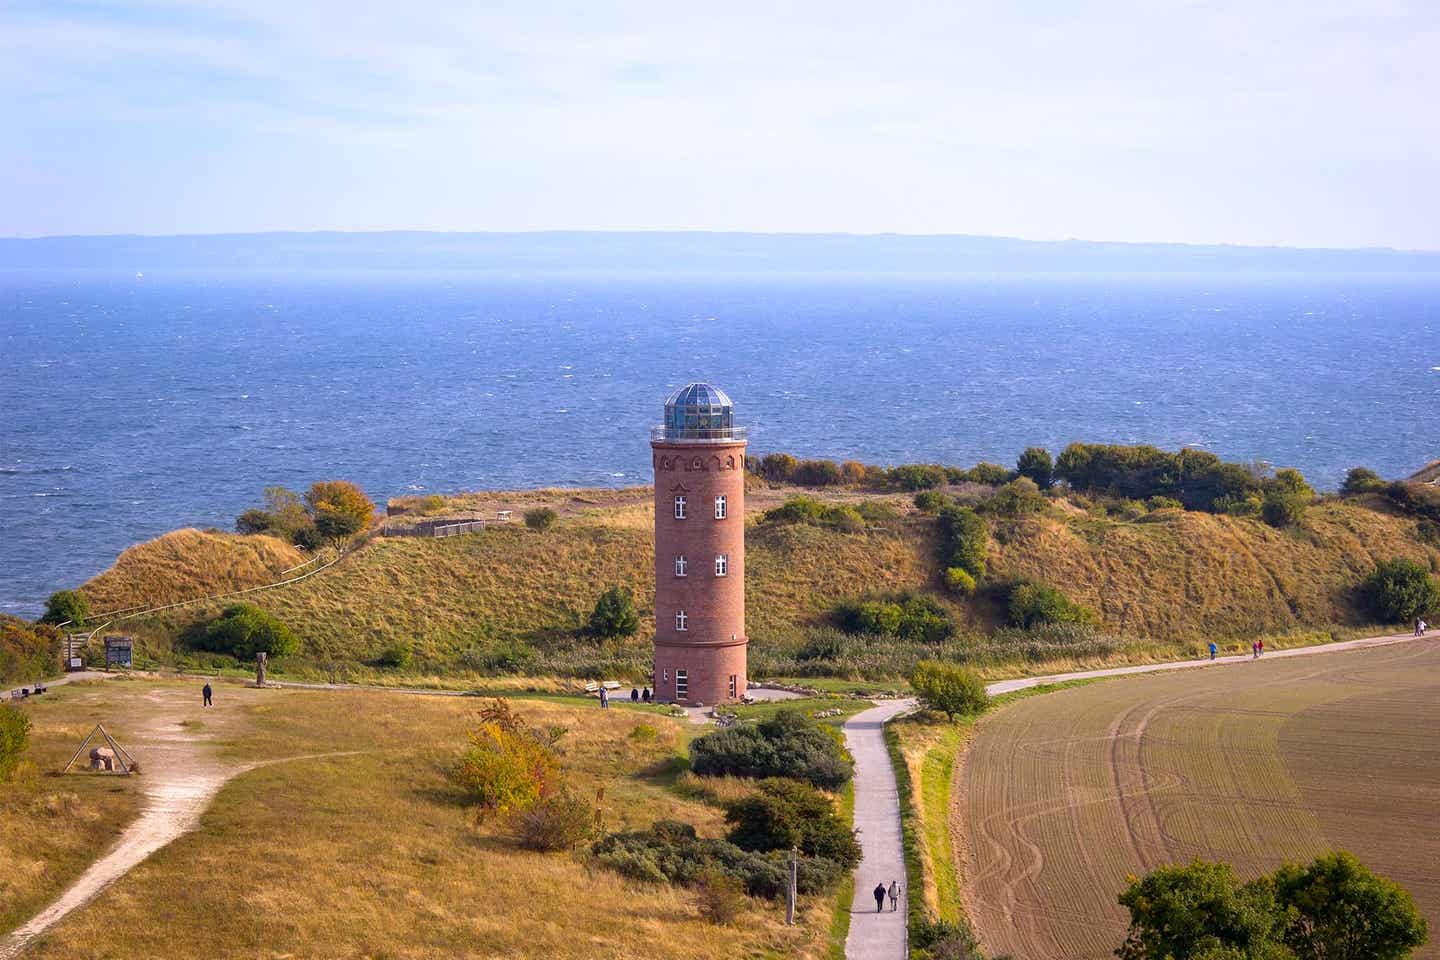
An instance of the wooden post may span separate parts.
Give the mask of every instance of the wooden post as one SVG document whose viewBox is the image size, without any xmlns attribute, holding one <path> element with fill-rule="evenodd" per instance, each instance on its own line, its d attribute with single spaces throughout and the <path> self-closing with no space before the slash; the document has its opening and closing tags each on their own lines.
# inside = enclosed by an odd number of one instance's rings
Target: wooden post
<svg viewBox="0 0 1440 960">
<path fill-rule="evenodd" d="M 798 847 L 792 846 L 787 894 L 786 925 L 794 925 L 797 891 L 798 869 Z"/>
<path fill-rule="evenodd" d="M 262 651 L 256 653 L 256 683 L 258 687 L 266 687 L 267 653 Z"/>
</svg>

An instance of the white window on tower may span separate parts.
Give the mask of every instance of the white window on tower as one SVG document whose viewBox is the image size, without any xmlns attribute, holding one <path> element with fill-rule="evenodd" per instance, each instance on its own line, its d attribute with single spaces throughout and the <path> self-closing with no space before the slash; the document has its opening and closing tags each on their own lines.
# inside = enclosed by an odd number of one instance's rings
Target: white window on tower
<svg viewBox="0 0 1440 960">
<path fill-rule="evenodd" d="M 674 517 L 677 519 L 685 519 L 686 515 L 686 496 L 676 496 L 674 499 Z"/>
<path fill-rule="evenodd" d="M 686 577 L 688 565 L 686 557 L 683 554 L 675 557 L 674 565 L 676 577 Z"/>
<path fill-rule="evenodd" d="M 675 695 L 676 699 L 685 699 L 688 695 L 688 670 L 677 669 L 675 679 Z"/>
<path fill-rule="evenodd" d="M 728 693 L 729 698 L 733 700 L 737 697 L 737 675 L 729 674 Z"/>
<path fill-rule="evenodd" d="M 720 495 L 715 497 L 715 519 L 725 519 L 727 515 L 727 499 L 726 495 Z"/>
<path fill-rule="evenodd" d="M 678 631 L 686 631 L 688 626 L 688 618 L 684 610 L 677 610 L 675 616 L 675 629 Z"/>
<path fill-rule="evenodd" d="M 715 556 L 715 577 L 725 577 L 728 573 L 728 555 L 720 554 Z"/>
</svg>

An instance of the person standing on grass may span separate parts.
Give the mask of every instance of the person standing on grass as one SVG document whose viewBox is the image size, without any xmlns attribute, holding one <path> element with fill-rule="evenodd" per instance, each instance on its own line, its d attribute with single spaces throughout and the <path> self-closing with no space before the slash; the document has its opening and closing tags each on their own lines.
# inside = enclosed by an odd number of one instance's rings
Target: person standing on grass
<svg viewBox="0 0 1440 960">
<path fill-rule="evenodd" d="M 636 688 L 632 688 L 630 696 L 632 703 L 638 703 L 640 700 L 640 696 L 639 692 Z"/>
<path fill-rule="evenodd" d="M 881 912 L 883 907 L 886 896 L 886 888 L 882 881 L 873 889 L 873 895 L 876 902 L 876 912 Z"/>
<path fill-rule="evenodd" d="M 1208 645 L 1209 656 L 1212 662 L 1216 659 L 1218 649 L 1215 642 L 1211 641 Z"/>
<path fill-rule="evenodd" d="M 202 707 L 209 707 L 213 706 L 212 697 L 213 692 L 211 686 L 207 680 L 202 689 Z"/>
<path fill-rule="evenodd" d="M 888 894 L 892 912 L 898 909 L 899 890 L 897 881 L 892 880 L 888 890 Z"/>
<path fill-rule="evenodd" d="M 600 690 L 600 704 L 601 708 L 608 708 L 609 704 L 609 699 L 607 690 L 602 686 Z"/>
</svg>

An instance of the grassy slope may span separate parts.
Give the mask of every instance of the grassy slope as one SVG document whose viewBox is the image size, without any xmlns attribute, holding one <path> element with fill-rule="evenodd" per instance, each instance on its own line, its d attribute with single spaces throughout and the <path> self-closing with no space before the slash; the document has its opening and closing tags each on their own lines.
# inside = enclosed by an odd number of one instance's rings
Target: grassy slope
<svg viewBox="0 0 1440 960">
<path fill-rule="evenodd" d="M 24 766 L 13 784 L 0 784 L 0 902 L 0 935 L 19 925 L 52 899 L 114 841 L 115 833 L 138 813 L 139 785 L 136 778 L 57 774 L 99 719 L 112 729 L 123 730 L 133 712 L 143 706 L 132 703 L 124 709 L 106 710 L 71 705 L 73 689 L 60 687 L 23 705 L 34 724 Z"/>
<path fill-rule="evenodd" d="M 352 750 L 359 754 L 275 764 L 245 773 L 224 788 L 195 831 L 160 851 L 37 944 L 34 957 L 260 956 L 441 958 L 455 956 L 576 958 L 613 954 L 683 957 L 824 955 L 833 910 L 830 898 L 807 901 L 796 928 L 783 927 L 783 907 L 753 900 L 739 924 L 717 928 L 700 921 L 688 890 L 630 883 L 573 855 L 523 852 L 496 823 L 477 827 L 446 789 L 442 768 L 461 747 L 477 702 L 461 698 L 250 689 L 225 684 L 218 696 L 242 703 L 250 726 L 226 748 L 235 759 L 252 760 Z M 722 832 L 719 810 L 672 788 L 678 754 L 697 728 L 641 711 L 524 700 L 516 707 L 533 722 L 566 725 L 564 762 L 577 789 L 592 797 L 601 789 L 607 829 L 638 829 L 663 816 L 689 822 L 710 836 Z M 630 734 L 642 722 L 657 729 L 658 737 L 638 740 Z M 122 684 L 106 686 L 119 698 Z"/>
<path fill-rule="evenodd" d="M 1283 533 L 1254 520 L 1185 512 L 1157 522 L 1123 522 L 1053 511 L 1044 517 L 993 522 L 991 572 L 998 577 L 1027 576 L 1053 582 L 1101 612 L 1106 629 L 1125 636 L 1168 642 L 1360 623 L 1350 590 L 1378 559 L 1406 555 L 1440 566 L 1440 552 L 1414 540 L 1414 522 L 1358 503 L 1327 502 L 1310 509 L 1304 530 Z M 452 663 L 462 651 L 496 638 L 537 639 L 576 627 L 607 583 L 628 585 L 646 618 L 630 648 L 640 650 L 652 628 L 653 579 L 649 505 L 631 497 L 589 508 L 565 491 L 547 492 L 568 513 L 547 533 L 532 532 L 517 524 L 476 535 L 438 540 L 379 538 L 327 573 L 298 584 L 252 595 L 252 601 L 282 616 L 308 642 L 307 654 L 314 660 L 363 660 L 374 657 L 390 638 L 405 638 L 430 666 Z M 752 525 L 747 535 L 748 632 L 758 647 L 785 641 L 806 625 L 820 622 L 834 601 L 869 591 L 933 586 L 933 521 L 912 512 L 858 534 L 811 527 Z M 115 603 L 143 593 L 178 593 L 159 565 L 136 566 L 143 548 L 133 548 L 102 579 Z M 199 605 L 131 626 L 163 647 L 188 621 L 215 610 Z M 972 627 L 987 627 L 994 612 L 979 600 L 959 616 Z M 243 558 L 248 538 L 227 538 L 228 548 Z M 146 586 L 124 595 L 114 587 L 123 581 Z"/>
<path fill-rule="evenodd" d="M 126 549 L 111 568 L 86 583 L 82 589 L 94 614 L 140 605 L 158 605 L 202 596 L 237 590 L 278 580 L 282 572 L 303 563 L 307 558 L 303 551 L 270 536 L 247 536 L 186 528 L 170 532 L 154 540 Z"/>
</svg>

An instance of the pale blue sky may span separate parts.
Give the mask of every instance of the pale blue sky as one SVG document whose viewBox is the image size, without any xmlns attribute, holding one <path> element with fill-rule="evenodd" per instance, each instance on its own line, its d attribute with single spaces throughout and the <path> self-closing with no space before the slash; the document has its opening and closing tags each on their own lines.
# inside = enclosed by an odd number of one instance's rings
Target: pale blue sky
<svg viewBox="0 0 1440 960">
<path fill-rule="evenodd" d="M 653 2 L 214 0 L 194 3 L 0 0 L 0 235 L 321 230 L 687 229 L 1005 234 L 1024 237 L 1440 248 L 1440 8 L 1436 0 L 1156 2 Z"/>
</svg>

